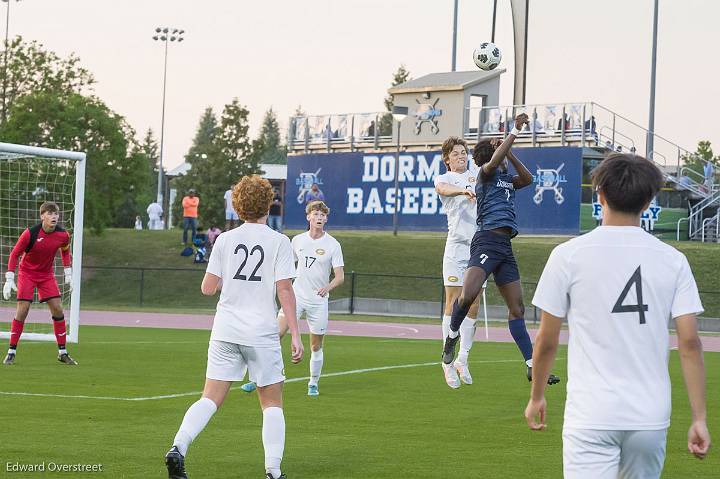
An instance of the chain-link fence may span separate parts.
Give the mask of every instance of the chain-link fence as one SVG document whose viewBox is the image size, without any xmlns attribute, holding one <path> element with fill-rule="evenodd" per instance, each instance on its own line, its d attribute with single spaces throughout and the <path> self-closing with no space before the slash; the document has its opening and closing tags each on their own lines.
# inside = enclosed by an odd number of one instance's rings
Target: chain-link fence
<svg viewBox="0 0 720 479">
<path fill-rule="evenodd" d="M 205 269 L 185 268 L 144 268 L 83 266 L 81 304 L 84 309 L 99 308 L 135 309 L 139 308 L 164 309 L 210 310 L 215 308 L 217 297 L 205 296 L 200 293 L 200 285 Z M 441 317 L 445 302 L 445 296 L 442 278 L 433 276 L 368 273 L 352 271 L 345 274 L 345 283 L 331 293 L 331 311 L 355 314 L 382 314 L 392 316 Z M 504 302 L 498 290 L 491 281 L 486 292 L 489 317 L 500 319 L 507 317 Z M 704 318 L 720 318 L 720 291 L 701 291 L 700 295 L 705 309 Z M 539 313 L 530 303 L 535 291 L 536 282 L 522 281 L 527 320 L 539 320 Z"/>
</svg>

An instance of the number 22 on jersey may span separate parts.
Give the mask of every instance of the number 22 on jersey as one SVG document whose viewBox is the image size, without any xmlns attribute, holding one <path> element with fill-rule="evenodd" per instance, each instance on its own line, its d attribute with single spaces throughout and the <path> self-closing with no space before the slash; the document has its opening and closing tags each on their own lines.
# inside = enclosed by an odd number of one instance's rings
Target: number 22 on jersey
<svg viewBox="0 0 720 479">
<path fill-rule="evenodd" d="M 247 246 L 243 244 L 238 244 L 233 253 L 237 255 L 241 250 L 244 257 L 239 268 L 233 277 L 233 279 L 245 281 L 258 282 L 262 281 L 261 277 L 256 275 L 264 260 L 264 251 L 261 245 L 255 245 L 250 251 Z M 259 255 L 258 261 L 253 270 L 249 278 L 244 274 L 242 272 L 251 256 L 254 256 L 257 251 Z"/>
</svg>

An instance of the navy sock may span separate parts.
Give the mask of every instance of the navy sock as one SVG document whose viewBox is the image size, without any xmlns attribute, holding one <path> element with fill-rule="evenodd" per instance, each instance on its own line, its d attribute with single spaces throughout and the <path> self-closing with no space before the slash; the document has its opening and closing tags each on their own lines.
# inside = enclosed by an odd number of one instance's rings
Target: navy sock
<svg viewBox="0 0 720 479">
<path fill-rule="evenodd" d="M 469 311 L 470 305 L 464 308 L 459 305 L 458 300 L 456 300 L 453 305 L 452 313 L 451 318 L 450 329 L 454 332 L 458 332 L 461 324 L 466 317 Z"/>
<path fill-rule="evenodd" d="M 532 359 L 533 347 L 525 323 L 524 318 L 519 318 L 508 321 L 508 323 L 510 332 L 513 338 L 526 361 Z"/>
</svg>

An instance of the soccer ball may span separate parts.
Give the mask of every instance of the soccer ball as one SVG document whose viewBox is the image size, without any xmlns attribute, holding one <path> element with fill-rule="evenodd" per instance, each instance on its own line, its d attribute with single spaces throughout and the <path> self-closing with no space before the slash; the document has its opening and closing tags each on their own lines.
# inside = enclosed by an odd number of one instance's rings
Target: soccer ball
<svg viewBox="0 0 720 479">
<path fill-rule="evenodd" d="M 500 49 L 494 43 L 486 42 L 480 45 L 473 53 L 473 59 L 478 68 L 487 71 L 495 69 L 500 63 L 502 56 Z"/>
</svg>

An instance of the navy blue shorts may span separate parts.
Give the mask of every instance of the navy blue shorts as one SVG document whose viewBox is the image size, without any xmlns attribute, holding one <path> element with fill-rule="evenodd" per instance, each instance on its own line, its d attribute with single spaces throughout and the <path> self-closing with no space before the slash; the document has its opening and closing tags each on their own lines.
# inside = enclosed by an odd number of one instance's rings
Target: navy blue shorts
<svg viewBox="0 0 720 479">
<path fill-rule="evenodd" d="M 475 266 L 483 269 L 488 277 L 493 274 L 496 285 L 501 286 L 516 281 L 520 280 L 519 270 L 512 249 L 510 236 L 489 231 L 477 231 L 472 240 L 470 252 L 471 256 L 468 264 L 468 268 Z"/>
</svg>

